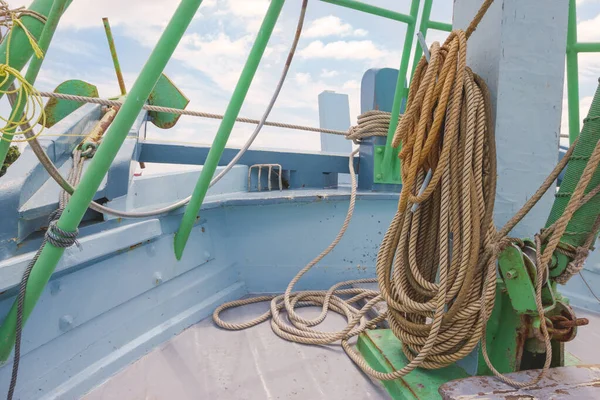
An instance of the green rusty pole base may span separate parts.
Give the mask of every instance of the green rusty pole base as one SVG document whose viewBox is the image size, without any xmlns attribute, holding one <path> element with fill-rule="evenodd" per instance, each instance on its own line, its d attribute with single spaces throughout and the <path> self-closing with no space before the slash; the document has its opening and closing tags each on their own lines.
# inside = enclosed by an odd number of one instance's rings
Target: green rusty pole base
<svg viewBox="0 0 600 400">
<path fill-rule="evenodd" d="M 74 232 L 77 228 L 104 177 L 138 115 L 196 12 L 203 0 L 182 0 L 142 70 L 114 121 L 107 131 L 102 144 L 94 157 L 57 224 L 62 231 Z M 34 266 L 27 284 L 23 321 L 28 318 L 65 250 L 47 243 Z M 14 344 L 17 306 L 16 301 L 0 327 L 0 361 L 6 361 Z"/>
<path fill-rule="evenodd" d="M 438 388 L 444 383 L 469 376 L 463 369 L 455 364 L 445 368 L 436 370 L 416 369 L 402 378 L 382 382 L 392 399 L 415 400 L 433 400 L 442 398 L 438 392 Z M 365 332 L 358 337 L 357 348 L 371 368 L 384 373 L 389 373 L 402 368 L 409 363 L 402 351 L 402 342 L 388 329 L 379 329 Z"/>
</svg>

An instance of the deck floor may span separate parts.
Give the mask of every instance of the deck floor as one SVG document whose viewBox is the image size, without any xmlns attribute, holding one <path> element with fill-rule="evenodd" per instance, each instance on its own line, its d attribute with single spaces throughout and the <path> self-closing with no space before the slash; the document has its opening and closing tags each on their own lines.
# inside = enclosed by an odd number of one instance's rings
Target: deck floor
<svg viewBox="0 0 600 400">
<path fill-rule="evenodd" d="M 244 331 L 226 331 L 215 326 L 210 317 L 183 332 L 127 368 L 85 396 L 85 400 L 130 399 L 179 399 L 241 399 L 245 400 L 260 399 L 319 399 L 338 400 L 361 399 L 388 399 L 383 386 L 366 378 L 348 358 L 339 345 L 325 346 L 307 346 L 289 342 L 279 338 L 272 331 L 268 322 Z M 229 322 L 248 320 L 267 310 L 268 302 L 226 311 L 222 316 Z M 345 319 L 332 313 L 321 326 L 323 330 L 337 330 L 343 328 Z M 301 309 L 300 314 L 309 317 L 317 317 L 317 309 Z"/>
<path fill-rule="evenodd" d="M 356 368 L 339 346 L 307 346 L 288 342 L 276 336 L 267 323 L 242 331 L 226 331 L 215 326 L 210 317 L 193 326 L 130 366 L 85 396 L 85 400 L 128 399 L 213 399 L 323 399 L 336 400 L 365 399 L 389 399 L 382 385 L 369 379 Z M 576 341 L 567 344 L 567 349 L 585 364 L 600 363 L 600 346 L 596 346 L 600 339 L 600 315 L 577 309 L 578 316 L 590 318 L 590 325 L 580 329 Z M 223 314 L 225 319 L 231 322 L 247 320 L 263 313 L 268 303 L 261 303 L 227 311 Z M 345 324 L 342 317 L 332 313 L 322 325 L 322 329 L 331 330 L 340 329 Z M 318 315 L 317 309 L 302 309 L 301 313 L 309 318 Z"/>
</svg>

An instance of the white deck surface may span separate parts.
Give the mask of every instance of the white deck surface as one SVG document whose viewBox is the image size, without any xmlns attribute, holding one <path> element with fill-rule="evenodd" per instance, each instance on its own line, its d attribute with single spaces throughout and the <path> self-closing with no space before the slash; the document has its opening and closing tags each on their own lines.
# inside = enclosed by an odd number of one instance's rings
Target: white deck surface
<svg viewBox="0 0 600 400">
<path fill-rule="evenodd" d="M 193 326 L 122 371 L 104 384 L 87 394 L 84 399 L 88 400 L 125 399 L 179 400 L 192 399 L 310 399 L 346 400 L 355 399 L 389 399 L 381 383 L 371 381 L 356 368 L 339 346 L 306 346 L 284 341 L 272 332 L 268 322 L 244 331 L 227 331 L 217 328 L 209 318 Z M 583 364 L 600 364 L 600 315 L 577 309 L 578 316 L 590 318 L 590 325 L 579 329 L 578 337 L 572 342 L 567 344 L 567 350 L 580 359 Z M 261 303 L 228 311 L 223 314 L 228 321 L 243 321 L 257 316 L 264 311 L 268 303 Z M 343 319 L 337 315 L 331 315 L 323 325 L 324 329 L 333 330 L 343 327 Z M 300 311 L 309 317 L 318 315 L 315 309 L 304 309 Z"/>
</svg>

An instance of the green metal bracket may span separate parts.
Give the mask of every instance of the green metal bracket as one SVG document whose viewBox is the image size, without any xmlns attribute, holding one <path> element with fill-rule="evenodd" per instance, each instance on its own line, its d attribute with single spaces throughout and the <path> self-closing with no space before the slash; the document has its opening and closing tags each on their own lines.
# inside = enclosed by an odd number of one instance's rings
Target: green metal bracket
<svg viewBox="0 0 600 400">
<path fill-rule="evenodd" d="M 498 264 L 514 309 L 517 313 L 524 314 L 536 315 L 537 311 L 535 299 L 535 289 L 522 252 L 517 246 L 511 245 L 502 252 L 498 259 Z"/>
<path fill-rule="evenodd" d="M 173 82 L 164 74 L 162 74 L 150 95 L 148 102 L 152 105 L 181 109 L 185 109 L 189 102 L 189 100 Z M 166 113 L 151 111 L 149 114 L 152 123 L 156 126 L 163 129 L 168 129 L 174 126 L 180 118 L 180 115 L 170 113 Z"/>
<path fill-rule="evenodd" d="M 47 103 L 45 107 L 46 119 L 45 127 L 50 128 L 70 114 L 79 108 L 84 105 L 84 103 L 61 99 L 51 98 Z M 66 94 L 90 97 L 99 97 L 97 87 L 91 84 L 81 80 L 68 80 L 58 85 L 54 91 L 56 93 Z"/>
<path fill-rule="evenodd" d="M 394 148 L 391 168 L 383 168 L 386 145 L 378 145 L 374 146 L 375 150 L 374 157 L 374 182 L 382 184 L 402 184 L 400 167 L 402 166 L 398 158 L 399 148 Z"/>
</svg>

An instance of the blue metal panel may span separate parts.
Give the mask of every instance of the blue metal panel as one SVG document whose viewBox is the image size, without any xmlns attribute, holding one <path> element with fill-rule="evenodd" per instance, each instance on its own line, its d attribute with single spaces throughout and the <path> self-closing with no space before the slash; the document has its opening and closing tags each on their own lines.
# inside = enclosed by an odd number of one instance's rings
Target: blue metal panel
<svg viewBox="0 0 600 400">
<path fill-rule="evenodd" d="M 249 149 L 240 160 L 239 164 L 249 165 L 265 163 L 277 163 L 282 164 L 284 171 L 290 171 L 290 188 L 321 188 L 330 186 L 329 174 L 336 173 L 349 173 L 348 156 L 332 153 L 289 151 L 257 150 Z M 210 148 L 197 146 L 170 145 L 148 141 L 141 144 L 141 153 L 139 158 L 140 162 L 203 165 Z M 237 154 L 238 149 L 226 148 L 218 164 L 224 166 Z M 355 168 L 358 168 L 358 160 L 355 160 Z"/>
<path fill-rule="evenodd" d="M 40 164 L 31 149 L 27 147 L 19 158 L 0 180 L 0 229 L 0 261 L 15 254 L 17 250 L 17 244 L 20 239 L 19 218 L 18 210 L 41 188 L 48 178 L 48 174 Z M 97 105 L 85 105 L 47 131 L 45 135 L 40 137 L 40 143 L 48 154 L 51 160 L 60 166 L 67 160 L 76 144 L 82 138 L 71 136 L 51 136 L 59 134 L 67 134 L 78 135 L 83 133 L 101 117 L 101 108 Z"/>
<path fill-rule="evenodd" d="M 398 74 L 398 70 L 389 68 L 381 69 L 370 69 L 365 72 L 361 84 L 361 113 L 373 110 L 377 110 L 391 112 L 394 98 L 395 90 Z M 358 185 L 359 189 L 364 190 L 400 192 L 402 185 L 391 185 L 377 184 L 373 183 L 374 171 L 374 148 L 378 145 L 386 145 L 386 137 L 371 137 L 363 140 L 360 147 L 359 157 L 360 163 L 360 171 L 358 179 Z M 400 112 L 404 113 L 405 101 L 403 101 Z"/>
<path fill-rule="evenodd" d="M 349 129 L 351 125 L 351 120 L 350 116 L 348 95 L 337 93 L 330 91 L 324 91 L 318 95 L 319 113 L 319 119 L 321 128 L 345 131 Z M 349 154 L 352 150 L 352 143 L 343 136 L 327 134 L 321 133 L 321 151 Z"/>
</svg>

